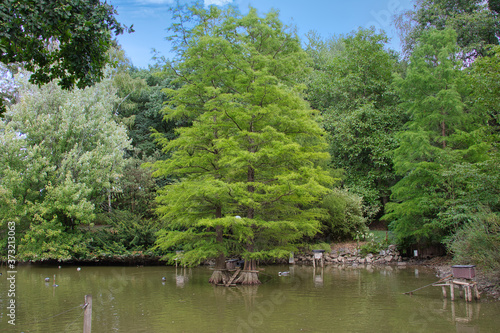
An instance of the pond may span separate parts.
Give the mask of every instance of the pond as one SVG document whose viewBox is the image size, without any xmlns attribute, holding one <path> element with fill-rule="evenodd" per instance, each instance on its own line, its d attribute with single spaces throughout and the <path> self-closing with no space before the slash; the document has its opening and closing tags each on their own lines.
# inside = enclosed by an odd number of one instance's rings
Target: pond
<svg viewBox="0 0 500 333">
<path fill-rule="evenodd" d="M 483 299 L 466 304 L 463 298 L 453 301 L 443 298 L 439 287 L 429 287 L 418 291 L 412 296 L 402 294 L 437 281 L 433 271 L 420 267 L 375 267 L 371 266 L 314 268 L 310 266 L 264 266 L 260 276 L 263 283 L 259 286 L 215 287 L 207 283 L 212 272 L 209 267 L 180 268 L 160 266 L 148 267 L 114 267 L 92 266 L 62 266 L 18 265 L 15 286 L 15 326 L 8 324 L 9 285 L 6 266 L 0 267 L 0 332 L 83 332 L 83 306 L 85 294 L 92 295 L 92 333 L 120 332 L 124 333 L 189 332 L 485 332 L 496 332 L 500 324 L 500 303 Z M 279 271 L 290 271 L 289 276 L 279 276 Z"/>
</svg>

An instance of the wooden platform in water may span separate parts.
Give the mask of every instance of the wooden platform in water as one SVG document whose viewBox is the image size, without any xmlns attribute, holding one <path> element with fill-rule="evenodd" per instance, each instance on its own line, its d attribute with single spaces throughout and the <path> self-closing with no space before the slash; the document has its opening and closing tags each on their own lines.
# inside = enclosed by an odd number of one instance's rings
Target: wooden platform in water
<svg viewBox="0 0 500 333">
<path fill-rule="evenodd" d="M 473 294 L 474 294 L 476 300 L 480 300 L 480 294 L 477 287 L 477 283 L 475 281 L 463 279 L 455 279 L 451 278 L 447 280 L 440 283 L 433 284 L 433 286 L 441 286 L 444 298 L 447 298 L 447 286 L 450 290 L 450 299 L 455 301 L 455 288 L 458 288 L 460 292 L 460 297 L 463 293 L 466 302 L 472 302 Z"/>
</svg>

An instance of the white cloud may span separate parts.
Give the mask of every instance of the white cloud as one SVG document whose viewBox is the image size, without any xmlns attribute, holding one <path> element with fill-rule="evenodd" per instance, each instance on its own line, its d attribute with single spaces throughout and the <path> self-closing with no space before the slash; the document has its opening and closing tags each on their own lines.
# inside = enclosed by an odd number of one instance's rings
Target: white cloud
<svg viewBox="0 0 500 333">
<path fill-rule="evenodd" d="M 137 4 L 150 6 L 149 5 L 155 6 L 153 5 L 159 5 L 174 4 L 176 0 L 133 0 L 131 1 L 136 3 Z M 232 2 L 234 0 L 204 0 L 204 5 L 207 7 L 211 5 L 222 6 Z M 120 4 L 120 1 L 116 0 L 111 2 L 113 3 Z"/>
<path fill-rule="evenodd" d="M 139 0 L 138 2 L 142 4 L 149 5 L 156 5 L 167 4 L 171 4 L 175 1 L 173 0 Z"/>
<path fill-rule="evenodd" d="M 222 6 L 232 2 L 232 0 L 204 0 L 204 5 L 207 7 L 211 5 Z"/>
</svg>

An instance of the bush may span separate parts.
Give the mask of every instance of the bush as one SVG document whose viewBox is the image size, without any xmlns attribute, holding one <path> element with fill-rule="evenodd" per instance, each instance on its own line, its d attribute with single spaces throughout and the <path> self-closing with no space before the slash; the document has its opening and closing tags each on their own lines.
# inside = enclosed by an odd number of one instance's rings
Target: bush
<svg viewBox="0 0 500 333">
<path fill-rule="evenodd" d="M 319 243 L 311 245 L 310 246 L 310 250 L 323 250 L 328 253 L 330 253 L 331 249 L 331 248 L 330 244 L 326 243 Z"/>
<path fill-rule="evenodd" d="M 484 270 L 498 273 L 500 270 L 500 218 L 497 214 L 489 212 L 490 213 L 479 213 L 469 220 L 469 222 L 461 227 L 454 235 L 447 239 L 446 244 L 449 250 L 454 256 L 454 261 L 461 264 L 475 264 L 482 267 Z"/>
<path fill-rule="evenodd" d="M 94 241 L 92 245 L 94 251 L 103 251 L 118 254 L 126 254 L 131 251 L 148 251 L 153 247 L 156 239 L 157 226 L 153 220 L 145 219 L 140 216 L 128 211 L 115 210 L 110 213 L 103 213 L 98 216 L 98 220 L 100 224 L 108 225 L 109 227 L 98 231 L 94 236 Z"/>
<path fill-rule="evenodd" d="M 356 240 L 358 241 L 363 240 L 368 242 L 360 246 L 359 249 L 361 256 L 365 256 L 370 253 L 376 254 L 380 252 L 381 250 L 385 250 L 389 245 L 387 239 L 377 239 L 374 233 L 370 232 L 371 233 L 357 233 Z"/>
<path fill-rule="evenodd" d="M 334 240 L 340 241 L 349 239 L 350 240 L 354 239 L 358 232 L 363 233 L 367 232 L 366 220 L 363 216 L 363 211 L 362 198 L 357 195 L 342 189 L 334 189 L 333 192 L 326 196 L 320 206 L 328 211 L 328 217 L 322 221 L 324 226 L 324 231 L 325 235 L 330 237 Z"/>
</svg>

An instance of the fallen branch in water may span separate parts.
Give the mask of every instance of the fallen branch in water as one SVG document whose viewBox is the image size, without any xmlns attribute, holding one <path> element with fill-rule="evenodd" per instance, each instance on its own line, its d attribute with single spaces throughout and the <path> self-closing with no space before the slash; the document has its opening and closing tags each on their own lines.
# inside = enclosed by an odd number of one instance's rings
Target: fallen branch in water
<svg viewBox="0 0 500 333">
<path fill-rule="evenodd" d="M 416 291 L 433 285 L 449 278 L 453 276 L 453 274 L 449 274 L 449 275 L 443 278 L 438 281 L 435 282 L 422 287 L 416 289 L 408 292 L 403 293 L 403 294 L 407 294 L 411 295 Z"/>
</svg>

